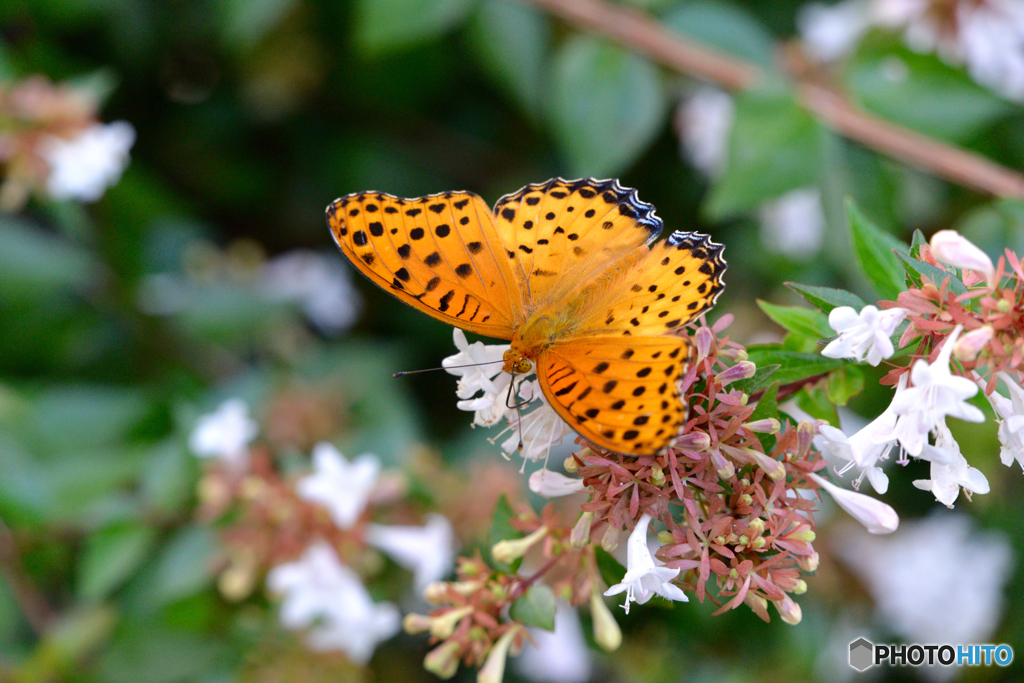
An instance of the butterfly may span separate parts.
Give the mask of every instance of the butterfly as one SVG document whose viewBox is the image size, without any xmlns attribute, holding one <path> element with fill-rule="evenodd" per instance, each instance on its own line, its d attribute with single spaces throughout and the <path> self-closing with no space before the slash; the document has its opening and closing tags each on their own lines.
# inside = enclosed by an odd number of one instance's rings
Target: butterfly
<svg viewBox="0 0 1024 683">
<path fill-rule="evenodd" d="M 659 453 L 679 434 L 687 414 L 677 385 L 688 360 L 689 339 L 671 333 L 714 305 L 723 288 L 723 247 L 701 233 L 677 231 L 655 244 L 663 225 L 653 206 L 638 199 L 636 190 L 623 187 L 615 180 L 557 178 L 504 195 L 491 210 L 476 193 L 449 191 L 408 200 L 376 191 L 349 194 L 332 202 L 325 213 L 335 241 L 354 266 L 377 285 L 418 310 L 467 331 L 512 342 L 502 369 L 520 375 L 535 368 L 541 389 L 551 406 L 574 430 L 599 447 L 624 454 L 647 455 Z"/>
</svg>

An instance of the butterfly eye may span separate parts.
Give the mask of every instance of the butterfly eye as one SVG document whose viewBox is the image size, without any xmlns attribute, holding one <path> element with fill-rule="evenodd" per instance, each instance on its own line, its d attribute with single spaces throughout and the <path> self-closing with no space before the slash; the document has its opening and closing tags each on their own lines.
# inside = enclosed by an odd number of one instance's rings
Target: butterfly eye
<svg viewBox="0 0 1024 683">
<path fill-rule="evenodd" d="M 521 359 L 516 362 L 514 366 L 514 370 L 516 374 L 526 374 L 532 370 L 532 364 L 529 360 L 525 359 Z"/>
</svg>

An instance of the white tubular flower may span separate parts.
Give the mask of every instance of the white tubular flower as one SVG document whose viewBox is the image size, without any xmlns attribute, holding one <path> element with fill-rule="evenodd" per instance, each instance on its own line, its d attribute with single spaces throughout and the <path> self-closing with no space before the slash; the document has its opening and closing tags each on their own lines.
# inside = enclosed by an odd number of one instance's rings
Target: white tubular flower
<svg viewBox="0 0 1024 683">
<path fill-rule="evenodd" d="M 936 500 L 948 507 L 952 507 L 962 487 L 966 492 L 969 499 L 971 493 L 987 494 L 990 489 L 987 479 L 978 469 L 971 467 L 961 453 L 959 446 L 944 422 L 936 428 L 936 442 L 934 446 L 926 445 L 923 450 L 931 461 L 931 479 L 913 481 L 914 486 L 920 489 L 930 491 L 936 496 Z"/>
<path fill-rule="evenodd" d="M 325 543 L 319 542 L 307 549 L 298 561 L 279 565 L 268 572 L 267 583 L 269 590 L 283 595 L 280 611 L 281 622 L 288 629 L 301 629 L 311 627 L 307 635 L 307 642 L 312 649 L 319 651 L 342 651 L 355 662 L 367 663 L 378 642 L 389 639 L 401 629 L 400 612 L 391 602 L 374 603 L 358 575 L 342 564 L 333 548 Z"/>
<path fill-rule="evenodd" d="M 296 481 L 296 491 L 301 498 L 321 505 L 328 510 L 334 523 L 341 529 L 351 528 L 362 514 L 379 477 L 381 464 L 377 456 L 370 454 L 363 454 L 350 463 L 344 457 L 331 443 L 321 442 L 314 447 L 312 453 L 314 473 Z"/>
<path fill-rule="evenodd" d="M 988 398 L 996 414 L 999 426 L 998 435 L 1001 444 L 1000 459 L 1003 464 L 1009 466 L 1016 460 L 1024 470 L 1024 391 L 1011 375 L 1002 371 L 999 376 L 1008 388 L 1011 397 L 1007 398 L 994 391 Z"/>
<path fill-rule="evenodd" d="M 414 572 L 414 583 L 417 591 L 421 592 L 428 584 L 443 579 L 450 571 L 454 561 L 454 550 L 455 542 L 453 530 L 449 521 L 442 515 L 434 513 L 428 516 L 425 526 L 392 526 L 377 524 L 368 525 L 366 535 L 367 542 L 386 553 L 400 565 Z"/>
<path fill-rule="evenodd" d="M 892 507 L 878 500 L 863 494 L 838 487 L 819 475 L 812 473 L 807 475 L 824 490 L 829 493 L 837 504 L 872 534 L 886 534 L 891 533 L 899 527 L 899 516 Z"/>
<path fill-rule="evenodd" d="M 676 124 L 682 143 L 683 151 L 694 167 L 710 177 L 717 177 L 724 171 L 728 158 L 728 145 L 735 117 L 735 106 L 732 96 L 719 88 L 705 87 L 698 90 L 677 109 Z"/>
<path fill-rule="evenodd" d="M 555 627 L 553 632 L 539 629 L 530 629 L 534 644 L 527 644 L 521 654 L 515 661 L 515 669 L 523 676 L 539 683 L 584 683 L 591 679 L 593 665 L 591 652 L 587 644 L 577 610 L 561 600 L 557 607 L 554 620 Z"/>
<path fill-rule="evenodd" d="M 974 80 L 1012 100 L 1024 102 L 1024 5 L 1018 0 L 989 0 L 983 3 L 971 3 L 961 2 L 957 7 L 957 18 L 959 29 L 959 41 L 969 73 Z"/>
<path fill-rule="evenodd" d="M 844 306 L 833 309 L 829 315 L 829 324 L 839 335 L 822 351 L 822 355 L 832 358 L 851 358 L 860 362 L 866 359 L 873 366 L 877 366 L 882 360 L 893 355 L 894 349 L 891 338 L 896 328 L 906 315 L 906 310 L 899 308 L 880 311 L 874 306 L 866 305 L 859 314 L 852 307 Z"/>
<path fill-rule="evenodd" d="M 337 335 L 348 329 L 355 322 L 362 307 L 362 302 L 351 282 L 348 269 L 335 257 L 308 250 L 295 250 L 272 259 L 265 266 L 261 275 L 261 285 L 265 296 L 272 301 L 293 302 L 300 305 L 310 321 L 317 329 L 326 334 Z"/>
<path fill-rule="evenodd" d="M 189 438 L 189 446 L 195 455 L 202 458 L 215 458 L 235 469 L 242 469 L 248 463 L 248 446 L 258 433 L 258 424 L 249 417 L 248 403 L 239 398 L 233 398 L 222 402 L 215 412 L 203 415 L 198 420 Z"/>
<path fill-rule="evenodd" d="M 803 41 L 806 52 L 813 58 L 826 62 L 834 61 L 846 56 L 853 49 L 870 26 L 870 17 L 866 0 L 845 0 L 830 6 L 814 3 L 800 6 L 797 16 L 797 25 Z"/>
<path fill-rule="evenodd" d="M 959 268 L 977 271 L 984 274 L 988 283 L 993 284 L 995 273 L 995 269 L 989 256 L 976 246 L 957 232 L 953 230 L 942 230 L 935 233 L 930 240 L 931 255 L 937 260 L 945 264 Z"/>
<path fill-rule="evenodd" d="M 470 391 L 460 380 L 457 396 L 468 392 L 470 396 L 479 389 L 483 389 L 483 394 L 477 397 L 458 401 L 456 406 L 461 410 L 474 412 L 473 424 L 483 427 L 491 427 L 507 417 L 514 414 L 514 410 L 508 407 L 507 403 L 509 396 L 508 386 L 513 380 L 512 376 L 506 373 L 502 373 L 492 381 L 485 377 L 475 377 L 472 381 L 477 387 Z"/>
<path fill-rule="evenodd" d="M 530 475 L 528 483 L 530 490 L 539 495 L 546 498 L 561 497 L 583 491 L 586 487 L 582 479 L 570 477 L 543 467 Z"/>
<path fill-rule="evenodd" d="M 129 122 L 118 121 L 106 125 L 98 123 L 92 125 L 71 140 L 50 136 L 41 143 L 40 154 L 51 168 L 47 181 L 47 192 L 56 199 L 72 199 L 88 202 L 99 200 L 106 190 L 117 183 L 129 162 L 129 151 L 135 140 L 135 130 Z"/>
<path fill-rule="evenodd" d="M 518 394 L 527 401 L 540 401 L 541 405 L 535 408 L 529 413 L 522 416 L 521 421 L 511 420 L 508 429 L 514 433 L 502 443 L 502 449 L 509 457 L 517 452 L 521 434 L 523 449 L 520 454 L 524 459 L 536 462 L 548 456 L 551 446 L 561 442 L 563 437 L 573 433 L 567 423 L 552 409 L 543 395 L 538 381 L 523 381 Z"/>
<path fill-rule="evenodd" d="M 680 570 L 656 565 L 647 543 L 647 535 L 651 519 L 647 514 L 643 514 L 632 531 L 627 542 L 627 571 L 621 583 L 613 585 L 603 595 L 610 596 L 626 592 L 625 602 L 622 606 L 628 614 L 631 601 L 643 605 L 655 594 L 670 600 L 688 602 L 688 598 L 679 587 L 670 582 L 679 575 Z"/>
<path fill-rule="evenodd" d="M 945 341 L 934 363 L 929 364 L 923 359 L 917 359 L 910 373 L 913 386 L 897 393 L 889 407 L 898 417 L 893 433 L 907 453 L 916 456 L 920 455 L 930 432 L 943 423 L 947 415 L 973 422 L 983 422 L 985 418 L 981 410 L 965 401 L 977 393 L 978 386 L 968 378 L 951 375 L 949 364 L 951 352 L 963 327 L 958 325 Z"/>
<path fill-rule="evenodd" d="M 865 475 L 874 489 L 879 495 L 887 493 L 888 477 L 876 463 L 887 458 L 889 453 L 896 440 L 891 436 L 896 420 L 896 415 L 887 409 L 875 420 L 849 438 L 840 430 L 829 425 L 820 425 L 819 432 L 824 438 L 822 449 L 840 459 L 848 461 L 847 465 L 838 470 L 837 474 L 842 475 L 854 466 L 860 469 L 860 475 L 853 482 L 854 489 L 858 490 Z"/>
</svg>

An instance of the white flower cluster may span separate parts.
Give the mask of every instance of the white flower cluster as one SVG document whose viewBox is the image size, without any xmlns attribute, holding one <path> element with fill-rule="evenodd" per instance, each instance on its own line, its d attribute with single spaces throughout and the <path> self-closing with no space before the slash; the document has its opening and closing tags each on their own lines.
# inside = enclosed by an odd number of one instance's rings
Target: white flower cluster
<svg viewBox="0 0 1024 683">
<path fill-rule="evenodd" d="M 307 629 L 307 641 L 312 650 L 342 650 L 354 661 L 367 662 L 378 642 L 391 638 L 400 628 L 399 610 L 390 602 L 374 603 L 360 577 L 342 563 L 332 546 L 320 541 L 309 546 L 299 560 L 277 566 L 268 573 L 267 584 L 271 591 L 282 595 L 280 618 L 286 629 Z M 298 497 L 326 508 L 335 526 L 350 530 L 363 516 L 377 486 L 382 467 L 378 456 L 366 453 L 349 462 L 333 445 L 323 442 L 313 448 L 313 473 L 297 480 L 295 487 Z M 417 591 L 445 577 L 453 565 L 455 540 L 451 525 L 443 515 L 432 514 L 424 527 L 366 524 L 365 541 L 413 573 Z M 247 404 L 238 398 L 224 402 L 216 412 L 200 417 L 192 433 L 189 444 L 197 456 L 218 458 L 239 472 L 248 466 L 248 445 L 258 434 L 258 425 L 250 419 Z"/>
<path fill-rule="evenodd" d="M 831 6 L 815 3 L 803 6 L 797 21 L 808 54 L 822 61 L 835 61 L 850 53 L 862 36 L 873 26 L 902 31 L 908 47 L 919 53 L 936 53 L 946 62 L 965 65 L 973 80 L 1011 100 L 1024 101 L 1024 4 L 1017 0 L 962 0 L 952 3 L 929 0 L 845 0 Z M 952 4 L 952 20 L 945 24 L 939 21 L 938 14 L 951 12 L 945 6 Z"/>
<path fill-rule="evenodd" d="M 470 345 L 463 331 L 457 328 L 453 332 L 454 342 L 459 352 L 444 359 L 441 364 L 449 373 L 460 378 L 457 384 L 458 409 L 474 412 L 474 425 L 490 427 L 505 419 L 507 426 L 495 439 L 510 430 L 513 434 L 500 444 L 507 457 L 518 452 L 524 459 L 536 462 L 547 459 L 552 447 L 573 431 L 547 402 L 537 381 L 528 379 L 533 373 L 516 377 L 502 371 L 503 353 L 509 349 L 509 345 L 486 345 L 478 341 Z M 526 404 L 537 402 L 541 404 L 527 413 L 522 413 L 523 404 L 514 405 L 521 397 Z"/>
<path fill-rule="evenodd" d="M 849 438 L 840 430 L 825 424 L 819 429 L 824 439 L 823 449 L 835 457 L 849 462 L 839 473 L 856 466 L 860 471 L 856 486 L 866 477 L 879 494 L 887 492 L 888 480 L 878 463 L 886 459 L 891 448 L 898 443 L 903 455 L 900 462 L 907 462 L 906 454 L 931 462 L 931 479 L 914 481 L 916 487 L 931 491 L 939 502 L 951 507 L 962 488 L 970 493 L 989 493 L 989 483 L 980 471 L 968 465 L 946 424 L 946 418 L 950 416 L 973 422 L 984 422 L 984 413 L 966 401 L 977 394 L 978 386 L 972 380 L 950 373 L 951 355 L 961 331 L 959 326 L 946 338 L 933 364 L 921 358 L 901 377 L 891 404 L 880 416 Z M 822 352 L 832 357 L 846 357 L 863 360 L 866 355 L 873 365 L 894 352 L 889 336 L 904 314 L 899 308 L 880 314 L 872 307 L 867 305 L 858 318 L 854 309 L 834 309 L 829 321 L 841 335 Z M 928 443 L 930 434 L 935 436 L 934 446 Z"/>
<path fill-rule="evenodd" d="M 47 179 L 47 191 L 54 199 L 72 199 L 87 202 L 93 202 L 101 198 L 106 190 L 117 183 L 129 162 L 129 151 L 134 143 L 136 135 L 131 123 L 123 121 L 117 121 L 106 125 L 98 123 L 89 126 L 71 140 L 49 135 L 41 144 L 40 154 L 50 167 Z"/>
</svg>

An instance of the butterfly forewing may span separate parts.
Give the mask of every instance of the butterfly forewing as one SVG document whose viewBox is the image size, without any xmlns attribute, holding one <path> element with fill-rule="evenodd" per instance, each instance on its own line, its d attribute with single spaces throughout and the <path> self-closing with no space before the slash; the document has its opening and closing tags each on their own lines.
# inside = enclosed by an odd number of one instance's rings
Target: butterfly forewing
<svg viewBox="0 0 1024 683">
<path fill-rule="evenodd" d="M 452 192 L 405 200 L 379 191 L 345 195 L 327 208 L 327 218 L 335 240 L 345 255 L 363 274 L 401 300 L 438 319 L 466 330 L 501 339 L 511 338 L 521 307 L 516 279 L 501 253 L 500 240 L 495 232 L 490 210 L 479 196 L 466 192 Z"/>
<path fill-rule="evenodd" d="M 586 179 L 570 181 L 557 178 L 544 183 L 529 185 L 498 200 L 494 209 L 495 226 L 504 247 L 505 256 L 524 288 L 524 299 L 536 306 L 556 303 L 630 253 L 655 239 L 661 232 L 662 222 L 655 214 L 653 206 L 637 199 L 635 190 L 624 188 L 615 180 Z"/>
<path fill-rule="evenodd" d="M 625 272 L 622 280 L 616 283 L 613 295 L 591 297 L 595 304 L 589 318 L 579 326 L 579 334 L 619 334 L 627 336 L 658 335 L 671 331 L 691 321 L 704 311 L 712 307 L 724 287 L 722 278 L 727 266 L 722 256 L 723 246 L 712 242 L 708 236 L 699 233 L 675 232 L 665 240 L 653 246 L 648 254 Z"/>
<path fill-rule="evenodd" d="M 538 358 L 536 368 L 540 384 L 551 406 L 583 436 L 600 447 L 621 453 L 647 455 L 659 453 L 679 432 L 686 416 L 677 385 L 686 361 L 687 340 L 680 337 L 664 335 L 651 337 L 590 337 L 551 347 Z"/>
</svg>

